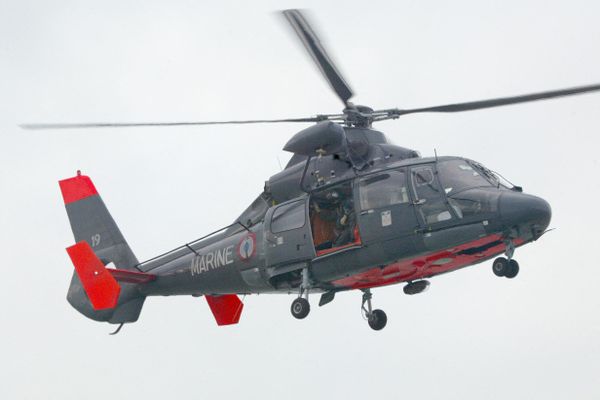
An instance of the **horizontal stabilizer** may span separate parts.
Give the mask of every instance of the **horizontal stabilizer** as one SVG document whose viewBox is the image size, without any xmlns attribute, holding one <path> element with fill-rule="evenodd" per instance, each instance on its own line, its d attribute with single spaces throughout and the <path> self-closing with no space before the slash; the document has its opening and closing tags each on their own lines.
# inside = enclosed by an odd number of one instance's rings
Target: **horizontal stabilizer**
<svg viewBox="0 0 600 400">
<path fill-rule="evenodd" d="M 119 269 L 107 268 L 107 271 L 119 282 L 141 284 L 150 282 L 156 280 L 156 275 Z"/>
<path fill-rule="evenodd" d="M 225 325 L 238 324 L 244 305 L 236 294 L 226 294 L 228 295 L 214 296 L 205 295 L 205 297 L 218 325 L 220 326 Z"/>
<path fill-rule="evenodd" d="M 72 261 L 78 276 L 94 310 L 112 309 L 116 307 L 121 289 L 115 278 L 108 271 L 102 262 L 96 255 L 88 243 L 84 241 L 82 241 L 66 249 Z"/>
</svg>

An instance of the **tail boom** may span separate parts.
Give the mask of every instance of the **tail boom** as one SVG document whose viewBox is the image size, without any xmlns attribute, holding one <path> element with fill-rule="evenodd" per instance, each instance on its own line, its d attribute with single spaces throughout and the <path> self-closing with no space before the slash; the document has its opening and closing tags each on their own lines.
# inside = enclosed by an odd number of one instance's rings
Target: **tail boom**
<svg viewBox="0 0 600 400">
<path fill-rule="evenodd" d="M 66 249 L 75 269 L 67 295 L 67 299 L 72 306 L 85 316 L 94 320 L 118 324 L 137 321 L 146 296 L 152 294 L 151 285 L 145 286 L 157 279 L 157 275 L 139 271 L 136 267 L 139 263 L 105 205 L 91 179 L 78 171 L 77 176 L 59 181 L 60 188 L 76 243 Z M 231 325 L 239 322 L 244 305 L 236 294 L 204 295 L 218 326 Z M 116 268 L 106 268 L 110 264 L 114 264 Z M 168 286 L 168 281 L 161 284 Z"/>
</svg>

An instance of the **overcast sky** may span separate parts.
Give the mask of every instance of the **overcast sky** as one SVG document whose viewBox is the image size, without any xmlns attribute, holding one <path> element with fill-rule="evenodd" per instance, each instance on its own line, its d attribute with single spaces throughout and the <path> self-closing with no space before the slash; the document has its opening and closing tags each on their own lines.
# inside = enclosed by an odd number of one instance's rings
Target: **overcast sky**
<svg viewBox="0 0 600 400">
<path fill-rule="evenodd" d="M 600 82 L 600 3 L 593 1 L 295 1 L 210 2 L 190 1 L 54 1 L 0 0 L 0 237 L 2 249 L 2 330 L 0 344 L 0 399 L 248 398 L 277 399 L 335 398 L 494 399 L 596 399 L 600 397 L 600 309 L 598 250 L 600 94 L 452 115 L 415 115 L 377 125 L 397 144 L 420 150 L 424 154 L 462 155 L 479 161 L 552 204 L 554 232 L 515 252 L 522 269 L 516 280 L 495 278 L 488 262 L 433 279 L 429 292 L 405 297 L 399 285 L 374 290 L 374 305 L 388 312 L 387 329 L 374 333 L 360 317 L 360 292 L 343 293 L 323 309 L 315 306 L 309 318 L 298 322 L 288 313 L 292 295 L 247 296 L 240 325 L 217 328 L 204 299 L 185 297 L 148 298 L 138 323 L 127 325 L 118 336 L 107 336 L 114 327 L 86 319 L 69 306 L 65 298 L 73 267 L 64 249 L 74 243 L 57 182 L 80 170 L 90 175 L 137 256 L 143 260 L 230 223 L 261 192 L 264 182 L 291 156 L 280 150 L 291 135 L 307 125 L 297 124 L 39 132 L 21 131 L 16 124 L 28 122 L 159 121 L 300 117 L 340 111 L 342 107 L 275 11 L 291 7 L 307 8 L 328 49 L 356 93 L 355 102 L 376 107 L 417 107 L 539 91 Z"/>
</svg>

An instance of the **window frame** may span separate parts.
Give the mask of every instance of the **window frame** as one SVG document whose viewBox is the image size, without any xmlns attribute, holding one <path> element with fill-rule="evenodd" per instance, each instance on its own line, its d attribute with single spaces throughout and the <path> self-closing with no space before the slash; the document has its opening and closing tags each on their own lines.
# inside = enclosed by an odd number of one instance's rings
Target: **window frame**
<svg viewBox="0 0 600 400">
<path fill-rule="evenodd" d="M 306 226 L 307 218 L 306 199 L 302 199 L 300 200 L 295 200 L 278 205 L 273 211 L 270 218 L 269 225 L 269 231 L 273 234 L 279 234 L 302 228 Z M 275 221 L 276 224 L 278 222 L 274 220 L 278 217 L 284 216 L 288 211 L 296 206 L 296 203 L 300 203 L 303 208 L 303 213 L 304 217 L 303 220 L 302 225 L 292 227 L 287 229 L 274 231 L 273 227 Z M 282 209 L 287 207 L 287 210 L 283 211 L 281 216 L 276 214 Z"/>
<path fill-rule="evenodd" d="M 403 168 L 393 168 L 360 177 L 359 178 L 356 186 L 358 189 L 358 202 L 361 211 L 373 210 L 402 205 L 410 205 L 412 202 L 411 191 L 409 185 L 408 168 L 401 167 Z M 364 207 L 363 200 L 363 182 L 384 175 L 391 175 L 387 178 L 383 179 L 384 181 L 390 179 L 393 173 L 399 173 L 403 175 L 403 185 L 406 197 L 406 201 L 390 203 L 383 205 L 371 206 L 367 203 L 368 207 Z"/>
<path fill-rule="evenodd" d="M 440 163 L 462 162 L 470 167 L 485 181 L 489 183 L 489 185 L 478 185 L 463 187 L 461 189 L 457 190 L 453 188 L 450 192 L 447 192 L 444 183 L 444 176 L 448 172 L 442 172 L 441 177 L 438 168 L 438 163 L 436 163 L 436 171 L 438 174 L 438 183 L 441 188 L 445 193 L 447 198 L 450 198 L 464 191 L 476 188 L 498 187 L 491 180 L 487 174 L 482 166 L 470 160 L 457 158 L 458 159 L 453 159 L 441 161 Z"/>
</svg>

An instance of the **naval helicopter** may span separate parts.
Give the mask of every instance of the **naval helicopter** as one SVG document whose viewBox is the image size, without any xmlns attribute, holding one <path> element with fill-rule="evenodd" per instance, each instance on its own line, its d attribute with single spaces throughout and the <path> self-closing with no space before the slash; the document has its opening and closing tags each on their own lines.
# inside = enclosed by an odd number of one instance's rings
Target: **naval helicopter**
<svg viewBox="0 0 600 400">
<path fill-rule="evenodd" d="M 309 295 L 320 295 L 318 305 L 322 307 L 334 300 L 337 293 L 354 290 L 362 291 L 361 310 L 370 327 L 377 332 L 387 325 L 387 314 L 372 305 L 372 289 L 402 283 L 404 293 L 412 296 L 428 289 L 432 277 L 491 260 L 493 275 L 511 280 L 518 275 L 520 267 L 514 256 L 516 249 L 539 239 L 547 232 L 551 217 L 551 207 L 545 199 L 528 194 L 479 162 L 459 156 L 421 157 L 418 151 L 391 144 L 384 133 L 373 128 L 374 123 L 417 113 L 449 113 L 469 111 L 599 91 L 600 84 L 516 96 L 412 109 L 393 108 L 378 110 L 352 103 L 353 92 L 326 51 L 303 12 L 286 9 L 283 14 L 332 89 L 344 106 L 342 112 L 302 118 L 199 122 L 88 123 L 30 124 L 21 126 L 28 129 L 98 128 L 296 122 L 313 124 L 294 135 L 283 148 L 294 154 L 283 170 L 268 178 L 263 190 L 232 224 L 144 262 L 139 262 L 108 210 L 91 178 L 78 171 L 76 176 L 58 181 L 76 244 L 65 249 L 75 267 L 66 299 L 73 307 L 88 318 L 117 325 L 116 334 L 125 323 L 137 322 L 146 296 L 187 295 L 204 297 L 219 326 L 239 323 L 244 305 L 238 296 L 267 293 L 295 294 L 290 309 L 292 316 L 302 320 L 310 314 Z"/>
</svg>

